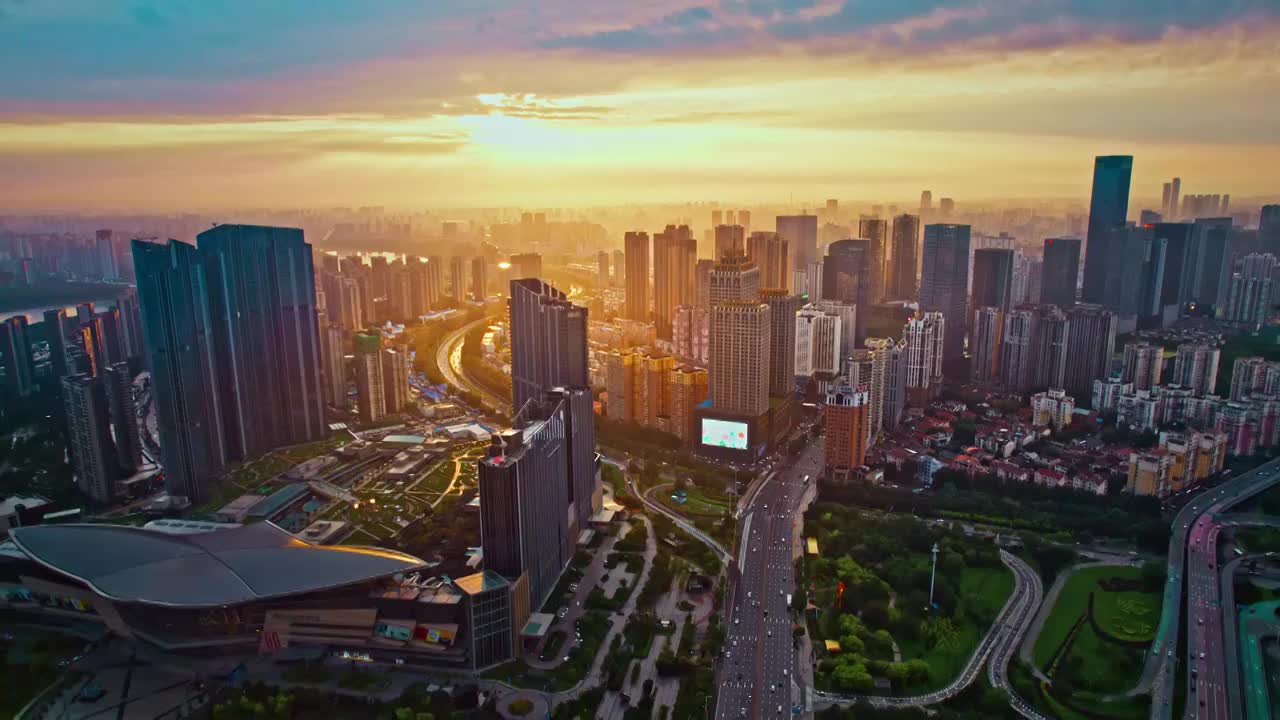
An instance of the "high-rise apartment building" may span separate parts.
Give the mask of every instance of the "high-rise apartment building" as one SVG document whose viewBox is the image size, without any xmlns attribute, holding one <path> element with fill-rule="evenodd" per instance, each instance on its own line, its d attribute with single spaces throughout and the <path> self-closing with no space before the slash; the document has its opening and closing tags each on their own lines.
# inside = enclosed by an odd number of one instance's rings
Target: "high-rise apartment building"
<svg viewBox="0 0 1280 720">
<path fill-rule="evenodd" d="M 150 370 L 166 486 L 170 495 L 185 497 L 195 504 L 209 495 L 211 483 L 218 477 L 228 458 L 218 386 L 220 382 L 209 303 L 208 281 L 196 247 L 170 239 L 166 245 L 136 240 L 131 244 L 142 317 L 147 366 Z"/>
<path fill-rule="evenodd" d="M 831 380 L 841 372 L 841 339 L 842 325 L 840 316 L 811 303 L 803 307 L 795 316 L 795 341 L 794 374 L 799 377 L 821 377 Z"/>
<path fill-rule="evenodd" d="M 824 452 L 826 473 L 829 478 L 836 479 L 863 465 L 868 444 L 871 400 L 869 391 L 864 387 L 854 387 L 847 385 L 838 385 L 828 391 L 825 406 Z"/>
<path fill-rule="evenodd" d="M 709 395 L 713 405 L 718 411 L 752 417 L 760 416 L 768 410 L 770 368 L 771 316 L 769 305 L 756 302 L 732 300 L 713 304 L 711 313 Z"/>
<path fill-rule="evenodd" d="M 1219 317 L 1225 312 L 1226 297 L 1233 266 L 1232 233 L 1232 222 L 1230 218 L 1197 218 L 1193 224 L 1189 263 L 1190 267 L 1192 298 L 1197 304 L 1212 306 Z"/>
<path fill-rule="evenodd" d="M 636 415 L 636 409 L 633 401 L 635 397 L 636 370 L 639 356 L 631 352 L 614 350 L 605 357 L 606 373 L 606 386 L 607 396 L 605 406 L 605 414 L 610 420 L 624 422 L 634 422 Z"/>
<path fill-rule="evenodd" d="M 870 348 L 856 350 L 847 367 L 847 380 L 849 386 L 864 389 L 869 393 L 869 404 L 867 429 L 867 444 L 872 445 L 883 423 L 882 413 L 885 390 L 886 366 L 886 354 Z"/>
<path fill-rule="evenodd" d="M 973 251 L 972 304 L 974 311 L 981 307 L 994 307 L 1002 312 L 1007 311 L 1010 305 L 1014 262 L 1014 254 L 1012 250 L 993 248 L 980 248 Z"/>
<path fill-rule="evenodd" d="M 708 308 L 694 305 L 683 305 L 676 307 L 673 319 L 673 352 L 680 358 L 705 366 L 709 361 L 709 346 L 710 312 Z"/>
<path fill-rule="evenodd" d="M 1068 359 L 1068 347 L 1070 340 L 1071 317 L 1062 308 L 1052 305 L 1040 305 L 1036 310 L 1036 327 L 1034 343 L 1035 366 L 1031 385 L 1028 389 L 1040 390 L 1064 387 L 1066 382 L 1066 370 Z"/>
<path fill-rule="evenodd" d="M 218 225 L 197 235 L 199 252 L 208 278 L 208 305 L 217 363 L 222 412 L 230 457 L 247 458 L 276 447 L 319 440 L 329 432 L 324 420 L 311 245 L 304 241 L 301 229 L 243 225 Z"/>
<path fill-rule="evenodd" d="M 903 339 L 907 348 L 907 365 L 906 384 L 911 405 L 922 406 L 941 385 L 947 321 L 941 312 L 928 312 L 908 320 L 903 329 Z"/>
<path fill-rule="evenodd" d="M 760 284 L 760 271 L 744 254 L 734 257 L 727 257 L 719 261 L 711 272 L 709 280 L 709 301 L 712 306 L 724 302 L 754 302 L 759 298 Z"/>
<path fill-rule="evenodd" d="M 879 381 L 878 389 L 873 386 L 873 392 L 879 396 L 872 398 L 873 408 L 878 414 L 879 419 L 877 427 L 873 431 L 882 428 L 890 432 L 899 424 L 906 405 L 907 395 L 907 364 L 908 350 L 905 342 L 895 342 L 890 338 L 866 338 L 865 343 L 869 351 L 874 353 L 873 364 L 873 382 Z"/>
<path fill-rule="evenodd" d="M 1009 392 L 1023 394 L 1030 392 L 1034 386 L 1037 358 L 1038 313 L 1036 307 L 1024 305 L 1014 308 L 1005 316 L 1003 324 L 1003 338 L 999 360 L 999 383 Z"/>
<path fill-rule="evenodd" d="M 1116 336 L 1117 320 L 1115 313 L 1095 305 L 1081 304 L 1075 306 L 1069 313 L 1064 384 L 1066 392 L 1073 397 L 1092 398 L 1093 381 L 1107 377 Z"/>
<path fill-rule="evenodd" d="M 1196 396 L 1212 395 L 1216 389 L 1220 352 L 1219 348 L 1211 345 L 1195 343 L 1179 345 L 1176 352 L 1173 371 L 1172 383 L 1191 389 Z"/>
<path fill-rule="evenodd" d="M 791 277 L 788 242 L 775 232 L 758 231 L 751 234 L 747 244 L 747 258 L 760 269 L 760 287 L 772 289 L 788 289 Z"/>
<path fill-rule="evenodd" d="M 83 373 L 62 378 L 62 395 L 67 421 L 69 449 L 77 485 L 84 494 L 100 503 L 107 503 L 113 499 L 118 472 L 115 448 L 110 434 L 108 404 L 101 379 Z"/>
<path fill-rule="evenodd" d="M 892 233 L 892 250 L 889 294 L 893 299 L 904 300 L 914 300 L 918 297 L 920 217 L 915 215 L 904 214 L 894 217 Z"/>
<path fill-rule="evenodd" d="M 693 445 L 697 439 L 695 409 L 707 399 L 709 391 L 709 376 L 706 370 L 685 365 L 675 368 L 672 372 L 669 385 L 671 393 L 670 408 L 670 432 L 683 440 L 686 445 Z"/>
<path fill-rule="evenodd" d="M 613 274 L 612 280 L 615 287 L 624 287 L 625 277 L 625 260 L 626 256 L 623 250 L 614 250 L 612 254 Z"/>
<path fill-rule="evenodd" d="M 341 325 L 328 321 L 327 311 L 317 311 L 317 325 L 321 342 L 321 352 L 323 364 L 323 388 L 325 402 L 340 410 L 345 409 L 347 400 L 347 382 L 344 347 L 347 332 Z"/>
<path fill-rule="evenodd" d="M 1075 303 L 1080 261 L 1081 241 L 1077 238 L 1047 238 L 1044 242 L 1040 299 L 1042 303 L 1056 305 L 1063 308 L 1068 308 Z"/>
<path fill-rule="evenodd" d="M 769 289 L 761 291 L 759 300 L 770 307 L 771 326 L 769 347 L 770 357 L 770 370 L 769 385 L 770 395 L 777 397 L 788 397 L 793 394 L 795 383 L 795 339 L 796 317 L 804 303 L 799 295 L 790 294 L 784 289 Z"/>
<path fill-rule="evenodd" d="M 654 316 L 656 333 L 659 340 L 672 341 L 674 309 L 681 305 L 692 304 L 696 299 L 696 283 L 697 243 L 688 225 L 667 225 L 664 231 L 653 236 Z"/>
<path fill-rule="evenodd" d="M 967 302 L 970 225 L 933 224 L 925 226 L 920 299 L 920 309 L 925 312 L 941 312 L 945 318 L 944 361 L 949 362 L 963 358 Z"/>
<path fill-rule="evenodd" d="M 1031 396 L 1032 426 L 1037 427 L 1049 426 L 1056 430 L 1060 430 L 1070 425 L 1075 407 L 1075 402 L 1073 397 L 1067 395 L 1063 389 L 1051 389 Z"/>
<path fill-rule="evenodd" d="M 999 307 L 984 306 L 976 308 L 974 312 L 973 331 L 971 338 L 971 377 L 974 382 L 985 384 L 997 384 L 1001 377 L 1001 351 L 1003 347 L 1004 313 Z"/>
<path fill-rule="evenodd" d="M 644 232 L 627 232 L 624 237 L 625 259 L 625 297 L 624 318 L 642 323 L 649 321 L 648 293 L 649 281 L 649 235 Z"/>
<path fill-rule="evenodd" d="M 511 267 L 511 279 L 543 278 L 543 271 L 542 254 L 531 252 L 512 255 L 509 260 Z"/>
<path fill-rule="evenodd" d="M 1274 314 L 1273 307 L 1280 298 L 1280 263 L 1274 255 L 1251 253 L 1240 259 L 1240 271 L 1233 274 L 1230 282 L 1225 310 L 1222 316 L 1225 320 L 1245 329 L 1256 331 L 1266 324 Z"/>
<path fill-rule="evenodd" d="M 67 338 L 70 326 L 65 311 L 60 308 L 45 310 L 43 316 L 45 337 L 49 348 L 52 374 L 52 385 L 61 391 L 60 379 L 69 373 L 69 368 L 67 354 Z M 145 341 L 139 344 L 140 353 L 145 353 Z"/>
<path fill-rule="evenodd" d="M 606 251 L 599 251 L 597 254 L 597 284 L 600 290 L 610 287 L 610 264 L 609 266 L 610 254 Z"/>
<path fill-rule="evenodd" d="M 406 354 L 402 349 L 392 348 L 384 348 L 381 355 L 385 411 L 389 414 L 399 414 L 409 409 L 408 369 L 408 359 Z"/>
<path fill-rule="evenodd" d="M 816 215 L 799 215 L 797 216 L 776 216 L 775 223 L 775 230 L 779 236 L 787 242 L 791 259 L 791 266 L 797 268 L 807 267 L 808 263 L 818 260 L 817 235 L 818 224 Z"/>
<path fill-rule="evenodd" d="M 1124 382 L 1132 383 L 1135 390 L 1146 390 L 1160 384 L 1163 361 L 1163 347 L 1143 342 L 1135 342 L 1125 346 L 1123 353 L 1123 368 L 1121 377 Z"/>
<path fill-rule="evenodd" d="M 695 304 L 699 307 L 709 310 L 711 303 L 711 275 L 717 263 L 710 259 L 698 259 L 695 268 Z"/>
<path fill-rule="evenodd" d="M 883 303 L 887 296 L 886 274 L 888 270 L 889 248 L 889 230 L 887 221 L 873 216 L 862 216 L 859 221 L 858 237 L 868 241 L 868 267 L 869 299 L 872 304 Z"/>
<path fill-rule="evenodd" d="M 1127 220 L 1130 185 L 1133 163 L 1133 156 L 1098 156 L 1095 160 L 1088 227 L 1082 298 L 1087 303 L 1100 304 L 1104 302 L 1116 231 L 1123 229 Z"/>
<path fill-rule="evenodd" d="M 141 437 L 138 423 L 137 408 L 133 392 L 133 376 L 126 361 L 109 365 L 105 372 L 104 385 L 111 422 L 114 432 L 114 443 L 116 460 L 121 471 L 126 477 L 138 471 L 141 467 L 143 462 Z"/>
<path fill-rule="evenodd" d="M 466 292 L 466 259 L 460 256 L 454 256 L 450 258 L 450 280 L 451 294 L 456 304 L 460 303 L 464 300 Z"/>
<path fill-rule="evenodd" d="M 130 287 L 117 296 L 117 307 L 120 324 L 121 345 L 126 358 L 142 357 L 145 350 L 141 321 L 141 314 L 138 296 L 136 288 Z"/>
<path fill-rule="evenodd" d="M 4 371 L 4 382 L 5 394 L 10 402 L 29 395 L 34 390 L 33 379 L 31 346 L 27 318 L 23 315 L 17 315 L 0 322 L 0 366 Z"/>
<path fill-rule="evenodd" d="M 675 357 L 660 353 L 645 353 L 637 356 L 635 371 L 635 397 L 634 404 L 635 420 L 638 424 L 667 432 L 671 431 L 671 386 L 672 374 L 676 367 Z"/>
<path fill-rule="evenodd" d="M 364 423 L 374 423 L 383 419 L 388 413 L 386 402 L 387 395 L 382 350 L 381 336 L 375 332 L 357 333 L 354 337 L 355 352 L 354 357 L 357 392 L 358 415 Z"/>
<path fill-rule="evenodd" d="M 557 387 L 581 388 L 589 386 L 587 354 L 587 335 L 588 313 L 586 308 L 570 303 L 564 293 L 543 281 L 534 279 L 511 280 L 509 303 L 513 408 L 518 409 L 531 399 L 541 399 L 547 390 Z"/>
<path fill-rule="evenodd" d="M 471 277 L 471 290 L 470 295 L 472 300 L 476 302 L 484 302 L 488 295 L 487 280 L 487 268 L 483 257 L 473 257 L 471 264 L 472 268 Z"/>
</svg>

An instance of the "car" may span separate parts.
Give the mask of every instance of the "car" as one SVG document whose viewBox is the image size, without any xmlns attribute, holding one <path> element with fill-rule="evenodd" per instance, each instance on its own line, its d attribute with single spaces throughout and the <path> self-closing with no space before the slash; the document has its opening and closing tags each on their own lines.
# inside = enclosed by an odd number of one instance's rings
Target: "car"
<svg viewBox="0 0 1280 720">
<path fill-rule="evenodd" d="M 1201 651 L 1199 654 L 1199 659 L 1204 659 L 1206 656 L 1205 652 Z"/>
</svg>

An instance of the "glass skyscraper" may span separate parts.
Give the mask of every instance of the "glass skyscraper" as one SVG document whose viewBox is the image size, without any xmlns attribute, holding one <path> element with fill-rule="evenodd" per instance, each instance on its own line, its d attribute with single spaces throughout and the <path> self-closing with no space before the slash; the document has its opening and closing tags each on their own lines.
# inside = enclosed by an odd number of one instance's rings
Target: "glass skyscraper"
<svg viewBox="0 0 1280 720">
<path fill-rule="evenodd" d="M 1095 160 L 1087 238 L 1082 300 L 1087 303 L 1101 303 L 1105 294 L 1109 271 L 1119 271 L 1111 261 L 1111 250 L 1117 239 L 1116 231 L 1123 229 L 1126 223 L 1133 161 L 1132 156 L 1097 156 Z"/>
</svg>

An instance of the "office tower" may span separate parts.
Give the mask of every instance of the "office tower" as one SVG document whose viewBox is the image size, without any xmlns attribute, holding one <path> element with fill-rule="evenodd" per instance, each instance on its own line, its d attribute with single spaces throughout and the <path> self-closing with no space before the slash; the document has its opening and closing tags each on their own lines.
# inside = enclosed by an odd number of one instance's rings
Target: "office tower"
<svg viewBox="0 0 1280 720">
<path fill-rule="evenodd" d="M 789 251 L 791 258 L 791 267 L 800 268 L 807 267 L 808 263 L 819 259 L 817 248 L 817 215 L 799 215 L 797 216 L 776 216 L 775 223 L 775 230 L 780 237 L 788 243 Z"/>
<path fill-rule="evenodd" d="M 1033 388 L 1037 361 L 1036 346 L 1038 327 L 1038 312 L 1034 306 L 1019 306 L 1009 311 L 1003 321 L 1003 337 L 999 358 L 999 383 L 1010 393 L 1025 394 Z"/>
<path fill-rule="evenodd" d="M 825 420 L 824 440 L 825 470 L 828 477 L 836 478 L 864 464 L 870 427 L 870 392 L 864 387 L 845 384 L 831 387 L 827 394 L 824 412 Z"/>
<path fill-rule="evenodd" d="M 1272 309 L 1277 299 L 1277 275 L 1280 265 L 1274 255 L 1251 253 L 1240 260 L 1241 271 L 1233 274 L 1229 287 L 1224 319 L 1250 330 L 1257 330 L 1267 323 L 1273 313 Z"/>
<path fill-rule="evenodd" d="M 873 261 L 870 241 L 863 239 L 845 239 L 831 244 L 822 263 L 821 297 L 823 301 L 832 301 L 857 306 L 858 310 L 853 334 L 848 337 L 849 344 L 855 347 L 865 336 L 865 321 L 872 303 L 871 268 Z"/>
<path fill-rule="evenodd" d="M 678 306 L 693 303 L 696 298 L 696 283 L 697 243 L 688 225 L 667 225 L 663 231 L 653 236 L 654 316 L 656 334 L 659 339 L 667 341 L 672 340 L 672 325 L 674 309 Z"/>
<path fill-rule="evenodd" d="M 1225 309 L 1226 298 L 1233 262 L 1231 237 L 1232 225 L 1230 218 L 1200 218 L 1195 220 L 1193 227 L 1189 261 L 1192 270 L 1191 274 L 1192 300 L 1199 305 L 1209 305 L 1219 317 Z"/>
<path fill-rule="evenodd" d="M 1123 353 L 1123 359 L 1122 380 L 1127 383 L 1132 383 L 1135 390 L 1146 390 L 1160 384 L 1163 361 L 1163 347 L 1143 342 L 1132 342 L 1125 346 Z"/>
<path fill-rule="evenodd" d="M 823 282 L 824 264 L 821 259 L 809 262 L 805 269 L 806 275 L 806 285 L 807 297 L 812 301 L 822 300 L 823 296 Z"/>
<path fill-rule="evenodd" d="M 113 241 L 113 232 L 109 230 L 97 230 L 96 237 L 95 253 L 100 276 L 104 280 L 114 280 L 119 279 L 120 273 L 115 253 Z"/>
<path fill-rule="evenodd" d="M 1176 319 L 1182 306 L 1191 302 L 1193 298 L 1192 285 L 1196 268 L 1192 264 L 1193 260 L 1191 256 L 1193 224 L 1185 223 L 1157 223 L 1151 229 L 1151 237 L 1163 250 L 1163 267 L 1159 300 L 1166 324 Z"/>
<path fill-rule="evenodd" d="M 1082 299 L 1087 303 L 1103 303 L 1108 275 L 1108 266 L 1112 263 L 1111 246 L 1114 241 L 1113 232 L 1124 228 L 1127 218 L 1130 183 L 1133 163 L 1133 156 L 1098 156 L 1095 160 L 1088 227 Z"/>
<path fill-rule="evenodd" d="M 356 333 L 354 337 L 355 352 L 354 356 L 357 393 L 358 416 L 364 423 L 376 423 L 387 415 L 388 411 L 386 404 L 386 382 L 382 357 L 381 336 L 375 332 L 366 333 Z"/>
<path fill-rule="evenodd" d="M 115 449 L 111 438 L 108 417 L 108 405 L 101 379 L 84 374 L 66 376 L 62 381 L 64 407 L 67 419 L 69 452 L 78 486 L 83 493 L 99 503 L 109 502 L 113 499 L 118 470 Z"/>
<path fill-rule="evenodd" d="M 22 398 L 28 396 L 33 390 L 32 358 L 27 318 L 22 315 L 17 315 L 0 322 L 0 366 L 4 371 L 5 394 L 10 398 Z"/>
<path fill-rule="evenodd" d="M 625 307 L 624 318 L 642 323 L 649 321 L 648 293 L 649 279 L 649 235 L 644 232 L 626 232 L 624 239 L 626 260 L 625 283 Z"/>
<path fill-rule="evenodd" d="M 970 225 L 932 224 L 925 227 L 920 292 L 920 309 L 925 312 L 941 312 L 945 318 L 944 362 L 963 359 L 967 299 Z"/>
<path fill-rule="evenodd" d="M 231 458 L 247 458 L 279 446 L 317 441 L 327 434 L 320 388 L 320 363 L 311 247 L 298 229 L 242 225 L 220 225 L 197 235 L 199 252 L 208 273 L 210 316 L 214 333 L 222 413 Z"/>
<path fill-rule="evenodd" d="M 1003 344 L 1003 333 L 1004 313 L 999 307 L 984 306 L 975 308 L 971 344 L 971 377 L 975 383 L 992 384 L 999 382 L 1001 375 L 1001 359 L 1000 354 Z"/>
<path fill-rule="evenodd" d="M 1216 346 L 1194 343 L 1179 345 L 1176 351 L 1173 373 L 1172 383 L 1188 388 L 1197 396 L 1213 394 L 1216 390 L 1220 351 Z"/>
<path fill-rule="evenodd" d="M 143 464 L 142 447 L 136 405 L 133 392 L 133 377 L 126 362 L 118 362 L 107 367 L 105 373 L 105 388 L 111 421 L 114 431 L 114 446 L 116 450 L 116 459 L 123 475 L 127 477 L 138 471 Z"/>
<path fill-rule="evenodd" d="M 914 300 L 918 293 L 917 281 L 918 277 L 919 243 L 920 217 L 914 215 L 904 214 L 894 217 L 892 233 L 892 256 L 890 267 L 889 294 L 891 298 L 901 300 Z"/>
<path fill-rule="evenodd" d="M 1010 305 L 1014 259 L 1013 250 L 988 248 L 981 248 L 973 251 L 972 306 L 975 310 L 980 307 L 994 307 L 1002 311 L 1007 310 Z"/>
<path fill-rule="evenodd" d="M 927 397 L 940 386 L 944 359 L 947 321 L 941 312 L 928 312 L 908 320 L 903 329 L 903 340 L 907 347 L 907 367 L 906 386 L 913 405 L 920 406 Z"/>
<path fill-rule="evenodd" d="M 532 278 L 541 278 L 543 274 L 542 254 L 531 252 L 512 255 L 509 260 L 512 272 L 511 277 L 515 279 Z"/>
<path fill-rule="evenodd" d="M 484 257 L 476 257 L 472 259 L 471 283 L 472 281 L 471 299 L 476 302 L 484 302 L 487 296 L 487 275 Z"/>
<path fill-rule="evenodd" d="M 136 288 L 130 287 L 117 296 L 117 308 L 119 316 L 121 344 L 127 358 L 141 357 L 145 351 L 142 331 L 140 306 Z"/>
<path fill-rule="evenodd" d="M 949 218 L 954 212 L 954 205 L 955 207 L 954 199 L 945 197 L 940 199 L 939 204 L 939 210 L 941 218 Z"/>
<path fill-rule="evenodd" d="M 669 355 L 655 352 L 638 355 L 635 370 L 635 396 L 633 402 L 635 421 L 642 426 L 658 429 L 666 432 L 670 430 L 670 420 L 671 378 L 676 366 L 675 359 Z"/>
<path fill-rule="evenodd" d="M 717 262 L 746 255 L 745 231 L 741 225 L 717 225 L 714 230 L 714 246 L 715 258 Z"/>
<path fill-rule="evenodd" d="M 670 413 L 670 432 L 680 438 L 688 445 L 694 444 L 697 438 L 695 409 L 707 399 L 709 391 L 709 376 L 706 370 L 685 365 L 675 368 L 671 374 L 670 387 L 671 392 Z"/>
<path fill-rule="evenodd" d="M 119 362 L 126 360 L 128 355 L 124 351 L 119 308 L 111 307 L 98 313 L 97 318 L 100 324 L 102 332 L 102 343 L 108 364 Z"/>
<path fill-rule="evenodd" d="M 1162 216 L 1171 220 L 1173 219 L 1172 214 L 1171 202 L 1172 194 L 1172 183 L 1167 182 L 1162 185 L 1162 195 L 1161 212 Z"/>
<path fill-rule="evenodd" d="M 465 258 L 458 256 L 453 256 L 450 260 L 451 293 L 456 303 L 461 303 L 465 295 L 466 277 Z"/>
<path fill-rule="evenodd" d="M 831 380 L 841 372 L 841 343 L 842 323 L 838 314 L 823 309 L 817 305 L 812 304 L 804 306 L 795 316 L 795 341 L 794 374 L 798 377 L 823 377 Z"/>
<path fill-rule="evenodd" d="M 1040 296 L 1040 302 L 1069 309 L 1075 302 L 1080 260 L 1081 241 L 1077 238 L 1047 238 L 1044 242 Z"/>
<path fill-rule="evenodd" d="M 1068 395 L 1080 398 L 1091 398 L 1093 381 L 1107 377 L 1116 336 L 1117 318 L 1114 313 L 1096 305 L 1081 304 L 1074 307 L 1068 314 L 1069 320 L 1067 337 L 1064 385 Z"/>
<path fill-rule="evenodd" d="M 631 352 L 614 350 L 605 357 L 607 399 L 605 405 L 605 415 L 612 421 L 631 422 L 635 420 L 635 405 L 633 401 L 635 397 L 636 369 L 639 363 L 639 356 Z"/>
<path fill-rule="evenodd" d="M 873 304 L 883 303 L 887 296 L 886 275 L 888 269 L 889 243 L 888 222 L 879 218 L 863 216 L 859 221 L 858 237 L 869 241 L 868 265 L 869 301 Z"/>
<path fill-rule="evenodd" d="M 719 261 L 711 272 L 709 280 L 709 301 L 712 307 L 721 302 L 735 301 L 754 302 L 759 298 L 760 284 L 760 270 L 743 255 L 734 257 L 727 257 Z"/>
<path fill-rule="evenodd" d="M 81 309 L 77 316 L 79 326 L 77 330 L 73 331 L 72 340 L 77 353 L 75 371 L 97 376 L 108 362 L 104 339 L 104 333 L 102 321 L 96 314 Z"/>
<path fill-rule="evenodd" d="M 142 316 L 147 366 L 150 370 L 166 486 L 171 495 L 185 497 L 195 504 L 206 498 L 228 457 L 218 384 L 221 380 L 215 352 L 207 277 L 195 246 L 172 240 L 165 244 L 134 240 L 131 246 Z"/>
<path fill-rule="evenodd" d="M 623 287 L 625 279 L 625 254 L 623 250 L 614 250 L 612 254 L 613 274 L 612 279 L 614 287 Z"/>
<path fill-rule="evenodd" d="M 769 349 L 770 361 L 769 392 L 773 397 L 788 397 L 793 394 L 795 382 L 795 338 L 796 316 L 803 305 L 801 296 L 789 294 L 785 289 L 770 289 L 761 291 L 759 300 L 770 307 L 771 324 Z"/>
<path fill-rule="evenodd" d="M 1280 257 L 1280 204 L 1263 205 L 1260 211 L 1258 237 L 1261 251 Z"/>
<path fill-rule="evenodd" d="M 697 306 L 709 310 L 711 302 L 711 274 L 714 270 L 717 261 L 709 259 L 698 259 L 695 268 L 695 302 Z"/>
<path fill-rule="evenodd" d="M 588 314 L 586 308 L 569 303 L 564 293 L 536 278 L 511 280 L 509 304 L 513 408 L 520 409 L 530 400 L 541 399 L 548 390 L 557 387 L 589 387 L 587 352 L 587 334 Z"/>
<path fill-rule="evenodd" d="M 321 347 L 324 402 L 340 410 L 346 409 L 347 379 L 345 369 L 344 340 L 347 333 L 341 325 L 329 321 L 327 311 L 317 310 L 317 325 Z"/>
<path fill-rule="evenodd" d="M 1170 220 L 1176 221 L 1179 217 L 1180 211 L 1180 197 L 1181 179 L 1178 177 L 1174 177 L 1171 182 L 1170 215 Z"/>
<path fill-rule="evenodd" d="M 922 214 L 927 211 L 932 210 L 932 193 L 928 190 L 921 191 L 920 208 Z"/>
<path fill-rule="evenodd" d="M 747 252 L 748 259 L 760 269 L 760 284 L 762 288 L 779 289 L 788 289 L 791 278 L 788 243 L 776 233 L 762 231 L 752 233 L 748 239 Z"/>
<path fill-rule="evenodd" d="M 709 342 L 710 312 L 707 307 L 688 305 L 681 305 L 676 308 L 673 320 L 673 348 L 676 355 L 704 366 L 709 360 Z"/>
<path fill-rule="evenodd" d="M 714 302 L 711 312 L 709 396 L 714 407 L 722 412 L 755 417 L 767 412 L 769 403 L 771 313 L 768 305 L 745 300 Z"/>
<path fill-rule="evenodd" d="M 841 362 L 851 356 L 853 351 L 858 346 L 855 341 L 858 324 L 861 318 L 857 305 L 831 300 L 825 300 L 812 304 L 825 312 L 833 314 L 839 318 L 841 327 L 839 357 Z"/>
<path fill-rule="evenodd" d="M 570 472 L 567 450 L 568 410 L 564 401 L 545 401 L 541 399 L 522 408 L 513 420 L 513 429 L 493 435 L 485 457 L 478 462 L 481 538 L 485 568 L 509 579 L 518 587 L 527 587 L 528 600 L 519 604 L 532 609 L 541 607 L 570 559 L 573 542 L 566 518 L 567 496 L 563 480 Z"/>
<path fill-rule="evenodd" d="M 59 393 L 61 389 L 60 379 L 69 373 L 67 354 L 67 336 L 69 328 L 68 318 L 62 308 L 45 310 L 43 315 L 44 325 L 44 330 L 50 353 L 50 358 L 53 377 L 53 386 L 57 388 Z M 140 340 L 139 347 L 141 352 L 145 352 L 145 344 Z"/>
<path fill-rule="evenodd" d="M 408 358 L 403 349 L 395 348 L 384 348 L 381 353 L 384 400 L 385 411 L 389 414 L 400 414 L 410 409 L 409 401 L 408 374 Z"/>
<path fill-rule="evenodd" d="M 1064 387 L 1066 380 L 1066 371 L 1071 322 L 1070 316 L 1063 309 L 1053 305 L 1042 305 L 1037 307 L 1034 356 L 1035 364 L 1032 383 L 1029 389 L 1039 390 Z"/>
<path fill-rule="evenodd" d="M 719 209 L 711 211 L 711 226 L 714 228 L 723 224 L 724 212 Z"/>
<path fill-rule="evenodd" d="M 610 286 L 610 281 L 609 252 L 600 250 L 597 254 L 597 284 L 600 290 L 602 290 Z"/>
</svg>

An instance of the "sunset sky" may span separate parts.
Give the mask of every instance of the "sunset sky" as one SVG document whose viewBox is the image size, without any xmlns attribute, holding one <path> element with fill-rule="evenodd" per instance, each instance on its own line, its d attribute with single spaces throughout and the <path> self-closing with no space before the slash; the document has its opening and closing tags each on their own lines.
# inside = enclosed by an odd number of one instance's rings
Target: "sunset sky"
<svg viewBox="0 0 1280 720">
<path fill-rule="evenodd" d="M 1134 195 L 1151 198 L 1167 176 L 1182 175 L 1184 192 L 1220 192 L 1243 198 L 1280 193 L 1280 3 L 1275 0 L 538 0 L 532 3 L 485 0 L 177 0 L 138 2 L 79 0 L 0 0 L 0 209 L 187 209 L 378 204 L 415 210 L 433 206 L 575 206 L 692 199 L 758 201 L 795 197 L 909 201 L 925 188 L 962 200 L 1087 197 L 1093 154 L 1135 154 Z"/>
</svg>

